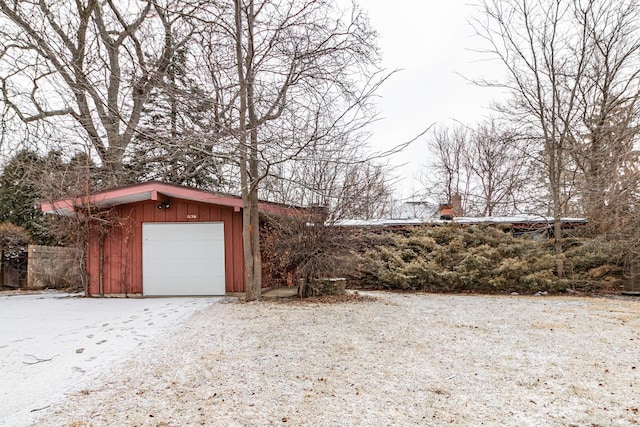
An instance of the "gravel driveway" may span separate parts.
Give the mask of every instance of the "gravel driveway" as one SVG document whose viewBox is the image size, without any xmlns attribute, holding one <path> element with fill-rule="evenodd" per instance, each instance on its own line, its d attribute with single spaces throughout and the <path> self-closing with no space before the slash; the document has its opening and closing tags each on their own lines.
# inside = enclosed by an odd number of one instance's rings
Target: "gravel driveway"
<svg viewBox="0 0 640 427">
<path fill-rule="evenodd" d="M 90 387 L 72 394 L 61 404 L 46 411 L 35 426 L 183 426 L 187 425 L 240 426 L 294 425 L 299 426 L 457 425 L 468 426 L 630 426 L 640 421 L 640 302 L 606 299 L 546 297 L 378 294 L 376 301 L 328 304 L 269 302 L 216 304 L 198 312 L 174 330 L 144 344 L 135 355 Z"/>
</svg>

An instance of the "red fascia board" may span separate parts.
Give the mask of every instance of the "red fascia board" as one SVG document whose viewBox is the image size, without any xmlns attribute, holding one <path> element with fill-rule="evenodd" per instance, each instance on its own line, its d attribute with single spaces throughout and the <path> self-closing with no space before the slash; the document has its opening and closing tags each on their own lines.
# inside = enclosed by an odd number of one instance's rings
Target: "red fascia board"
<svg viewBox="0 0 640 427">
<path fill-rule="evenodd" d="M 82 197 L 42 203 L 40 207 L 43 212 L 66 215 L 73 214 L 76 208 L 82 206 L 109 207 L 149 200 L 157 200 L 169 198 L 176 198 L 204 203 L 233 207 L 235 212 L 243 208 L 242 198 L 215 194 L 205 191 L 176 185 L 157 182 L 148 183 L 140 184 L 108 190 Z M 270 203 L 259 202 L 259 210 L 276 214 L 291 214 L 292 208 L 282 205 Z"/>
</svg>

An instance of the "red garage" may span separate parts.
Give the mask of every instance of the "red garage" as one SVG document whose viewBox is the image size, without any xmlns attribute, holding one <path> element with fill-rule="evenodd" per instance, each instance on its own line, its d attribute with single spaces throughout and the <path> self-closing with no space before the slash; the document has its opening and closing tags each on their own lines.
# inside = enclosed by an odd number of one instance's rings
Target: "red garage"
<svg viewBox="0 0 640 427">
<path fill-rule="evenodd" d="M 95 193 L 83 198 L 61 200 L 40 205 L 43 212 L 66 215 L 82 214 L 95 219 L 90 222 L 86 262 L 88 277 L 88 294 L 117 296 L 138 295 L 150 296 L 187 295 L 223 295 L 227 292 L 244 292 L 244 268 L 242 238 L 242 198 L 220 195 L 201 190 L 158 182 L 150 182 Z M 260 211 L 274 213 L 287 213 L 287 208 L 278 204 L 260 203 Z"/>
</svg>

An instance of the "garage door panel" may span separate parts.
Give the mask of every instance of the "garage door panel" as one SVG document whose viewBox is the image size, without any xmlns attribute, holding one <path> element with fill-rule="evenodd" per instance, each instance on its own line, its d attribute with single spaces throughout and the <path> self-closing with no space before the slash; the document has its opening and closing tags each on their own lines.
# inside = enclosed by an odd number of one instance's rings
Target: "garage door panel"
<svg viewBox="0 0 640 427">
<path fill-rule="evenodd" d="M 148 235 L 154 240 L 163 241 L 192 241 L 216 239 L 223 240 L 224 236 L 222 223 L 145 223 Z M 220 227 L 207 227 L 215 224 L 220 225 Z"/>
<path fill-rule="evenodd" d="M 225 295 L 224 223 L 143 223 L 143 294 L 148 296 L 189 295 Z"/>
<path fill-rule="evenodd" d="M 147 296 L 166 296 L 187 295 L 191 296 L 202 295 L 211 295 L 208 293 L 202 293 L 202 289 L 210 285 L 211 277 L 200 277 L 192 276 L 188 282 L 180 279 L 179 277 L 160 276 L 151 278 L 154 283 L 153 290 L 153 294 Z M 221 279 L 224 280 L 223 276 Z"/>
<path fill-rule="evenodd" d="M 224 256 L 224 251 L 223 242 L 213 240 L 203 241 L 185 242 L 188 247 L 181 247 L 181 250 L 176 250 L 174 241 L 169 244 L 162 242 L 151 244 L 147 244 L 144 248 L 148 257 L 155 258 L 177 259 L 182 258 L 212 257 L 216 258 Z"/>
<path fill-rule="evenodd" d="M 224 240 L 215 236 L 199 234 L 180 234 L 178 235 L 167 235 L 157 236 L 154 240 L 160 241 L 168 243 L 175 242 L 193 242 L 215 240 Z"/>
<path fill-rule="evenodd" d="M 146 276 L 150 277 L 163 276 L 182 277 L 205 276 L 217 277 L 221 274 L 216 274 L 211 270 L 220 270 L 224 268 L 224 264 L 216 260 L 211 260 L 210 258 L 199 256 L 201 257 L 179 258 L 161 257 L 157 258 L 158 262 L 154 267 L 154 271 L 147 271 Z M 188 276 L 184 273 L 188 271 Z"/>
</svg>

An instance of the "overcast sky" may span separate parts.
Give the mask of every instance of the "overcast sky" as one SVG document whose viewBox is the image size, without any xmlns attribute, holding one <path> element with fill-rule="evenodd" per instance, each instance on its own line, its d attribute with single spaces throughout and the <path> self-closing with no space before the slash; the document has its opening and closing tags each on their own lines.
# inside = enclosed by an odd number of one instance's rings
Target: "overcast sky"
<svg viewBox="0 0 640 427">
<path fill-rule="evenodd" d="M 423 0 L 361 0 L 360 6 L 368 12 L 371 24 L 379 33 L 379 45 L 382 51 L 384 68 L 388 70 L 402 69 L 381 87 L 378 108 L 381 120 L 372 127 L 373 134 L 369 142 L 375 150 L 384 150 L 411 139 L 432 123 L 453 125 L 455 120 L 471 126 L 491 114 L 490 107 L 491 101 L 499 95 L 495 89 L 480 88 L 468 82 L 460 74 L 470 78 L 491 77 L 498 68 L 498 64 L 488 62 L 469 49 L 480 43 L 467 21 L 474 16 L 475 8 L 466 0 L 431 1 Z M 402 180 L 397 187 L 404 198 L 419 190 L 420 185 L 415 179 L 423 165 L 429 162 L 425 135 L 402 153 L 392 159 L 393 164 L 405 165 L 397 170 Z"/>
</svg>

